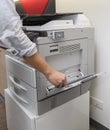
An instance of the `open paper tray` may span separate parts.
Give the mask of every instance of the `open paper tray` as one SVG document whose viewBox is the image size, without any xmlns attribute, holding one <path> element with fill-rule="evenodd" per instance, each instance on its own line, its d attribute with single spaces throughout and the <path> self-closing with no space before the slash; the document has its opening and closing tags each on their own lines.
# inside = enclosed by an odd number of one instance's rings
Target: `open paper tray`
<svg viewBox="0 0 110 130">
<path fill-rule="evenodd" d="M 81 85 L 86 82 L 88 82 L 88 81 L 96 78 L 97 76 L 97 74 L 92 74 L 87 76 L 81 77 L 83 78 L 77 81 L 72 82 L 68 84 L 64 87 L 60 88 L 55 87 L 49 91 L 47 88 L 47 97 L 49 97 L 56 94 L 61 93 L 68 90 Z"/>
</svg>

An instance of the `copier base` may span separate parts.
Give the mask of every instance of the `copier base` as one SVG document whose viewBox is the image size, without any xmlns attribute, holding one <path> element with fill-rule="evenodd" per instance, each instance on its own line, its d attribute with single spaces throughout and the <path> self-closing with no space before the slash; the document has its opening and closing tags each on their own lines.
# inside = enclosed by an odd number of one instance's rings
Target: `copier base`
<svg viewBox="0 0 110 130">
<path fill-rule="evenodd" d="M 6 106 L 7 120 L 7 124 L 8 130 L 89 130 L 89 91 L 82 95 L 52 110 L 44 114 L 39 116 L 33 115 L 25 108 L 18 102 L 16 101 L 8 88 L 8 89 L 5 90 Z"/>
</svg>

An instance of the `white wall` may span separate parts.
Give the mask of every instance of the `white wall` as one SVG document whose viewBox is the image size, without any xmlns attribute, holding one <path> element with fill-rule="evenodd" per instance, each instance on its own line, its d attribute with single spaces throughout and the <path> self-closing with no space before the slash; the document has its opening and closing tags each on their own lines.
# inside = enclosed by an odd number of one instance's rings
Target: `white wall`
<svg viewBox="0 0 110 130">
<path fill-rule="evenodd" d="M 105 126 L 110 129 L 110 0 L 57 0 L 57 12 L 84 12 L 85 15 L 89 18 L 95 29 L 95 42 L 96 52 L 95 56 L 96 62 L 96 72 L 106 72 L 106 74 L 100 77 L 96 80 L 94 82 L 92 86 L 92 90 L 91 92 L 92 96 L 96 97 L 104 103 L 103 106 L 103 110 L 98 109 L 95 107 L 91 107 L 91 116 L 92 118 Z"/>
</svg>

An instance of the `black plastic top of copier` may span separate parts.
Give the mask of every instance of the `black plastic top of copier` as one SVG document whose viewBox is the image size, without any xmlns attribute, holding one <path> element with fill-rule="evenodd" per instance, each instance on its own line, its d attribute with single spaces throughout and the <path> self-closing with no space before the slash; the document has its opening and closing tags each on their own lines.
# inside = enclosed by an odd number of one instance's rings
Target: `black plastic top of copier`
<svg viewBox="0 0 110 130">
<path fill-rule="evenodd" d="M 77 12 L 79 13 L 66 13 L 56 14 L 52 14 L 38 15 L 29 15 L 21 16 L 22 21 L 24 26 L 36 26 L 34 25 L 39 26 L 40 26 L 52 20 L 59 18 L 59 17 L 69 15 L 82 14 L 82 12 Z"/>
</svg>

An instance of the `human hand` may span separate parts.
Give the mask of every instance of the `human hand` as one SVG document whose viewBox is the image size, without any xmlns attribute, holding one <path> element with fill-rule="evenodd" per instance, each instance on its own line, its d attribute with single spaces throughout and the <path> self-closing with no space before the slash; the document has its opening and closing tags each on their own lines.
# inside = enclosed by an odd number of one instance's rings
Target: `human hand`
<svg viewBox="0 0 110 130">
<path fill-rule="evenodd" d="M 58 71 L 54 70 L 49 74 L 48 73 L 47 79 L 54 85 L 59 88 L 60 87 L 64 87 L 67 83 L 66 75 Z"/>
</svg>

